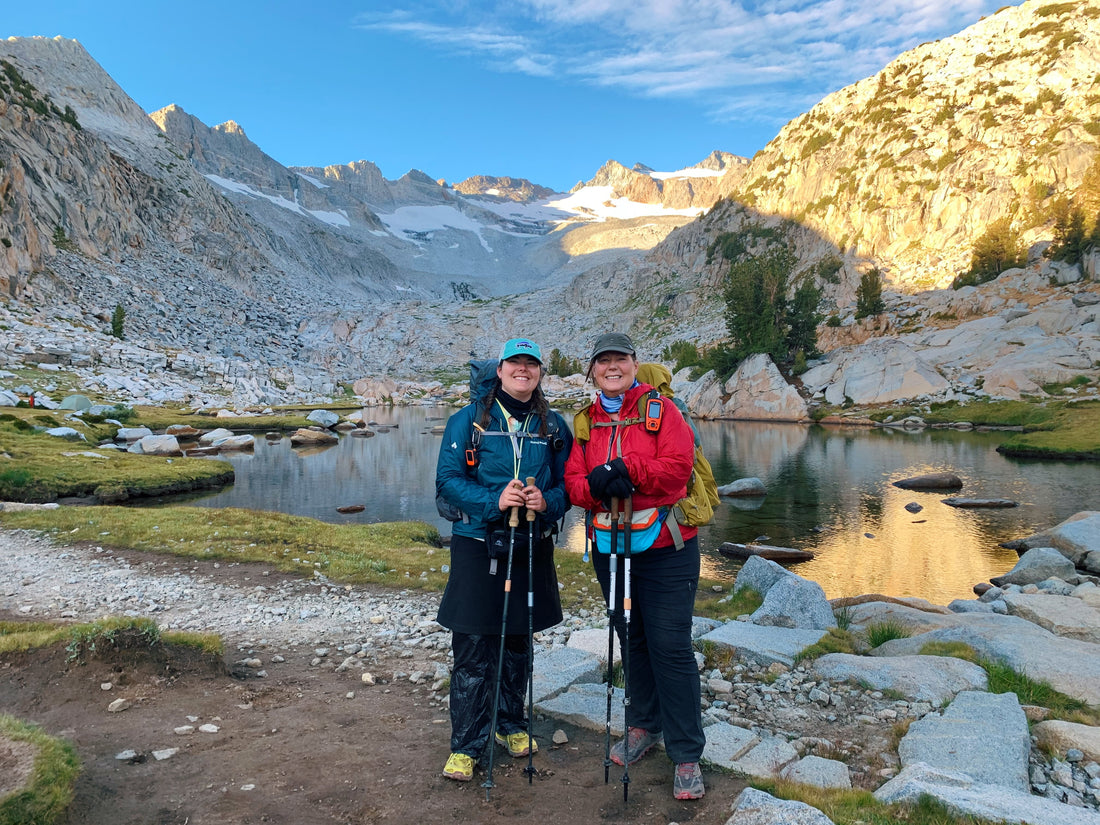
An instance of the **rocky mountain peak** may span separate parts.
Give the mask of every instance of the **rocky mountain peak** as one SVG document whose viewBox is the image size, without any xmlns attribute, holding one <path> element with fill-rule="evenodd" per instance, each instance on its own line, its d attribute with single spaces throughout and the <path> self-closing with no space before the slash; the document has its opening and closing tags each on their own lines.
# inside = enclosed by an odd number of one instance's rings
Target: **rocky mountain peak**
<svg viewBox="0 0 1100 825">
<path fill-rule="evenodd" d="M 110 142 L 129 141 L 143 145 L 155 141 L 157 132 L 140 106 L 107 74 L 78 41 L 62 37 L 13 37 L 0 41 L 0 56 L 10 61 L 27 81 L 48 95 L 59 108 L 72 107 L 81 125 L 99 133 Z"/>
<path fill-rule="evenodd" d="M 470 177 L 454 185 L 455 191 L 468 195 L 487 195 L 521 203 L 545 199 L 555 194 L 552 189 L 532 183 L 528 179 L 479 175 Z"/>
<path fill-rule="evenodd" d="M 1006 7 L 954 36 L 907 51 L 875 75 L 832 94 L 789 124 L 754 158 L 731 195 L 740 202 L 765 212 L 791 216 L 818 231 L 840 250 L 875 260 L 893 284 L 906 289 L 945 285 L 968 265 L 973 242 L 996 220 L 1008 217 L 1029 242 L 1044 232 L 1053 197 L 1073 194 L 1097 155 L 1100 132 L 1100 3 L 1094 0 L 1059 3 L 1031 0 L 1017 7 Z"/>
<path fill-rule="evenodd" d="M 669 210 L 707 209 L 736 185 L 748 161 L 733 154 L 715 150 L 701 163 L 683 170 L 683 174 L 669 173 L 658 173 L 645 164 L 637 163 L 630 170 L 615 160 L 608 160 L 585 185 L 611 187 L 613 196 L 647 204 L 660 204 Z M 689 170 L 714 171 L 715 175 L 692 175 Z"/>
<path fill-rule="evenodd" d="M 730 153 L 718 150 L 714 150 L 702 161 L 690 168 L 717 171 L 722 171 L 734 166 L 747 166 L 751 161 L 747 158 Z"/>
<path fill-rule="evenodd" d="M 181 149 L 197 170 L 205 175 L 213 175 L 243 183 L 262 191 L 292 194 L 297 184 L 295 176 L 251 141 L 239 125 L 231 120 L 214 127 L 208 127 L 200 120 L 174 104 L 152 113 L 149 117 L 174 144 Z"/>
<path fill-rule="evenodd" d="M 216 125 L 213 129 L 222 133 L 239 137 L 248 140 L 243 128 L 238 123 L 233 120 L 229 120 L 221 124 Z"/>
<path fill-rule="evenodd" d="M 424 184 L 432 186 L 439 186 L 436 180 L 422 171 L 415 169 L 411 169 L 399 180 L 408 181 L 414 183 Z"/>
</svg>

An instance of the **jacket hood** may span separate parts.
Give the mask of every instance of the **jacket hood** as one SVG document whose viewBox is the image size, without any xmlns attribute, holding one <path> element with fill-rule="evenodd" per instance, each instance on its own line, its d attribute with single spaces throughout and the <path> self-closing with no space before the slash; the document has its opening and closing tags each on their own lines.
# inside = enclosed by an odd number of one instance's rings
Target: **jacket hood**
<svg viewBox="0 0 1100 825">
<path fill-rule="evenodd" d="M 660 363 L 646 362 L 639 364 L 636 377 L 640 383 L 647 384 L 654 388 L 661 394 L 669 398 L 673 396 L 671 385 L 672 376 L 669 369 Z"/>
<path fill-rule="evenodd" d="M 473 360 L 469 361 L 470 369 L 470 399 L 472 403 L 482 404 L 487 398 L 490 392 L 499 380 L 496 371 L 499 362 L 493 358 L 488 360 Z"/>
</svg>

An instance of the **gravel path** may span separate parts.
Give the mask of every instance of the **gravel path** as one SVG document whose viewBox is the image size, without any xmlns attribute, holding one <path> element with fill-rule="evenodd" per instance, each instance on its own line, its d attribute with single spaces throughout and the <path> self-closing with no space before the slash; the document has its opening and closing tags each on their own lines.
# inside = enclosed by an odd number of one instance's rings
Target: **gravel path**
<svg viewBox="0 0 1100 825">
<path fill-rule="evenodd" d="M 108 615 L 152 616 L 161 628 L 220 633 L 228 642 L 243 646 L 261 642 L 270 647 L 328 644 L 346 646 L 447 649 L 450 636 L 434 621 L 439 594 L 337 585 L 320 576 L 310 581 L 263 569 L 263 565 L 209 562 L 159 555 L 119 552 L 100 547 L 58 545 L 34 532 L 18 530 L 0 530 L 0 611 L 25 618 L 89 620 Z"/>
</svg>

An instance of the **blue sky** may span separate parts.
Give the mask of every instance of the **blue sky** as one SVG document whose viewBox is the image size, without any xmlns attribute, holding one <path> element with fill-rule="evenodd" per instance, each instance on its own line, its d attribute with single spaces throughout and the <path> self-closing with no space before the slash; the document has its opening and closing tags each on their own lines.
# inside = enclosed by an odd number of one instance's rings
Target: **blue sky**
<svg viewBox="0 0 1100 825">
<path fill-rule="evenodd" d="M 670 171 L 697 163 L 714 149 L 750 156 L 773 138 L 784 124 L 833 91 L 873 74 L 909 47 L 955 34 L 1003 5 L 1002 0 L 514 0 L 481 3 L 462 0 L 255 2 L 194 0 L 189 3 L 33 0 L 8 5 L 0 19 L 0 36 L 59 35 L 76 39 L 147 112 L 175 103 L 210 126 L 234 119 L 262 149 L 284 165 L 324 165 L 364 159 L 376 163 L 387 178 L 397 178 L 413 167 L 453 183 L 475 174 L 523 177 L 561 191 L 590 176 L 608 159 Z"/>
</svg>

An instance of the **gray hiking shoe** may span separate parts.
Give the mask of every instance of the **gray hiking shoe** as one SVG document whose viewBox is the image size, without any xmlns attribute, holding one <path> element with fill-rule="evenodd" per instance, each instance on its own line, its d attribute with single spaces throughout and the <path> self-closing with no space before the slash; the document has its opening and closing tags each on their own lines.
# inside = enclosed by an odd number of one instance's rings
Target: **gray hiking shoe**
<svg viewBox="0 0 1100 825">
<path fill-rule="evenodd" d="M 703 798 L 705 791 L 701 771 L 698 762 L 676 764 L 673 792 L 675 798 L 679 800 L 689 800 Z"/>
<path fill-rule="evenodd" d="M 618 740 L 612 748 L 610 754 L 611 761 L 618 765 L 633 764 L 653 747 L 661 742 L 663 737 L 661 733 L 651 733 L 643 728 L 629 727 L 627 733 L 624 746 L 624 739 Z M 629 754 L 629 760 L 624 759 L 624 753 Z"/>
</svg>

